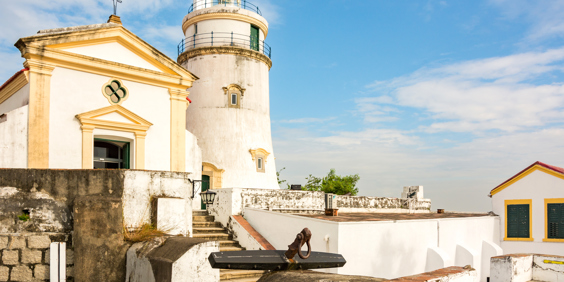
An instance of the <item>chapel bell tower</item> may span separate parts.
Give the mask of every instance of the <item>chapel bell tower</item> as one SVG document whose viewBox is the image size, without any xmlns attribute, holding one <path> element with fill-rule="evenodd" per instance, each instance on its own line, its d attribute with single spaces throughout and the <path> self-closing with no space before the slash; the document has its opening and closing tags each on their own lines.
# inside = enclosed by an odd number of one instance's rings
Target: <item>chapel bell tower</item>
<svg viewBox="0 0 564 282">
<path fill-rule="evenodd" d="M 189 96 L 192 102 L 187 112 L 187 129 L 198 137 L 198 143 L 202 150 L 203 170 L 203 178 L 209 177 L 211 189 L 226 188 L 278 188 L 272 143 L 269 106 L 269 70 L 272 66 L 271 49 L 264 41 L 268 33 L 268 23 L 257 6 L 245 0 L 193 0 L 193 4 L 183 20 L 183 30 L 186 38 L 178 45 L 178 63 L 200 78 L 194 83 Z"/>
</svg>

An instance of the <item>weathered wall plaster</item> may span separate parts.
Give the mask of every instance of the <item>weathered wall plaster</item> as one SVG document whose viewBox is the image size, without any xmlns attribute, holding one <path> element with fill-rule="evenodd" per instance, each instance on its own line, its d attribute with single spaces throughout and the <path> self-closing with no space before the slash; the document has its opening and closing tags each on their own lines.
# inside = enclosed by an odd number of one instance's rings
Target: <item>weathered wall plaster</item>
<svg viewBox="0 0 564 282">
<path fill-rule="evenodd" d="M 215 216 L 216 221 L 221 222 L 223 226 L 226 226 L 231 215 L 240 215 L 245 208 L 254 208 L 278 211 L 297 212 L 302 211 L 323 212 L 324 203 L 323 192 L 301 191 L 297 191 L 277 189 L 259 189 L 225 188 L 213 190 L 217 194 L 213 205 L 209 205 L 208 210 L 211 215 Z"/>
<path fill-rule="evenodd" d="M 28 106 L 26 105 L 3 114 L 0 109 L 0 115 L 5 114 L 0 120 L 0 168 L 23 168 L 27 167 L 27 152 L 28 146 L 27 141 L 28 119 Z"/>
<path fill-rule="evenodd" d="M 564 256 L 535 254 L 508 254 L 510 255 L 491 257 L 490 282 L 516 282 L 539 281 L 564 281 Z"/>
<path fill-rule="evenodd" d="M 219 243 L 216 241 L 207 241 L 203 239 L 186 238 L 178 237 L 173 237 L 169 238 L 159 238 L 146 242 L 134 244 L 127 252 L 127 268 L 125 281 L 132 282 L 176 282 L 191 281 L 214 282 L 219 281 L 219 269 L 213 269 L 209 263 L 208 258 L 211 253 L 219 251 Z"/>
</svg>

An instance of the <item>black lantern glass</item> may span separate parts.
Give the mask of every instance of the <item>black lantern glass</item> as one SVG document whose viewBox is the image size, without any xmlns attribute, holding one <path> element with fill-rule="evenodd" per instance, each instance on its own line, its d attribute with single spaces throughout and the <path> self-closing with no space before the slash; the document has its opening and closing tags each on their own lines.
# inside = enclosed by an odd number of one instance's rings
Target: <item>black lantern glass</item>
<svg viewBox="0 0 564 282">
<path fill-rule="evenodd" d="M 216 192 L 213 192 L 209 190 L 200 193 L 202 200 L 203 203 L 207 205 L 209 205 L 213 204 L 214 200 L 215 200 Z"/>
</svg>

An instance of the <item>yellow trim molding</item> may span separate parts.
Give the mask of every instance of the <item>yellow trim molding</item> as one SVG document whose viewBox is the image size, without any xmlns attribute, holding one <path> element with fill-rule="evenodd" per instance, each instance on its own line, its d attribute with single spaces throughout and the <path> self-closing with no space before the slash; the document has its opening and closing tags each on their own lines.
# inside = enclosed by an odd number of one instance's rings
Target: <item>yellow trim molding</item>
<svg viewBox="0 0 564 282">
<path fill-rule="evenodd" d="M 185 171 L 186 149 L 186 132 L 185 134 L 186 126 L 186 110 L 188 106 L 187 99 L 186 99 L 190 92 L 183 90 L 169 89 L 171 104 L 171 130 L 170 135 L 171 144 L 170 148 L 171 164 L 171 171 L 178 171 L 183 172 Z"/>
<path fill-rule="evenodd" d="M 49 168 L 49 138 L 50 88 L 51 74 L 55 67 L 37 60 L 27 60 L 23 65 L 29 69 L 29 81 L 30 85 L 28 111 L 28 153 L 27 168 Z"/>
<path fill-rule="evenodd" d="M 210 176 L 210 189 L 221 189 L 222 187 L 222 175 L 225 171 L 225 170 L 217 168 L 216 166 L 210 163 L 204 162 L 202 164 L 202 174 L 205 175 Z"/>
<path fill-rule="evenodd" d="M 206 47 L 202 47 L 191 49 L 180 54 L 177 60 L 179 64 L 182 64 L 190 59 L 198 56 L 211 55 L 220 55 L 224 54 L 229 55 L 241 56 L 260 61 L 264 63 L 268 66 L 269 70 L 272 66 L 272 62 L 269 57 L 260 52 L 245 48 L 241 47 L 233 46 L 208 46 Z"/>
<path fill-rule="evenodd" d="M 267 164 L 267 159 L 270 154 L 266 150 L 262 148 L 257 148 L 259 149 L 252 149 L 248 151 L 252 154 L 252 159 L 255 163 L 255 165 L 257 172 L 265 172 L 266 162 Z M 259 164 L 258 159 L 262 157 L 263 162 L 261 168 L 259 168 Z"/>
<path fill-rule="evenodd" d="M 564 242 L 564 239 L 549 239 L 548 236 L 548 204 L 564 204 L 564 198 L 552 198 L 550 199 L 544 199 L 545 217 L 545 237 L 543 238 L 543 242 Z"/>
<path fill-rule="evenodd" d="M 222 88 L 224 92 L 224 94 L 228 96 L 227 97 L 227 102 L 228 108 L 240 108 L 242 104 L 242 98 L 246 89 L 236 84 L 232 84 L 230 85 Z M 231 103 L 231 95 L 227 94 L 233 94 L 233 93 L 237 94 L 237 103 L 238 104 L 234 105 Z"/>
<path fill-rule="evenodd" d="M 564 180 L 564 175 L 560 173 L 554 171 L 550 169 L 544 167 L 540 165 L 535 165 L 523 172 L 516 176 L 512 179 L 503 184 L 491 191 L 490 195 L 494 195 L 498 193 L 504 189 L 510 186 L 521 179 L 535 171 L 541 171 Z"/>
<path fill-rule="evenodd" d="M 184 90 L 191 87 L 194 80 L 187 79 L 178 76 L 128 65 L 90 57 L 56 49 L 44 48 L 42 54 L 27 53 L 23 56 L 28 60 L 40 60 L 51 65 L 58 66 L 73 70 L 81 71 L 98 75 L 112 77 L 119 77 L 125 80 L 166 88 L 172 88 Z M 35 52 L 40 52 L 39 48 L 35 48 L 29 47 Z"/>
<path fill-rule="evenodd" d="M 209 20 L 213 20 L 222 19 L 240 21 L 248 23 L 257 27 L 262 30 L 264 34 L 264 38 L 266 38 L 268 34 L 268 27 L 267 23 L 256 18 L 246 15 L 241 14 L 234 12 L 225 12 L 222 10 L 218 10 L 217 12 L 203 13 L 195 16 L 185 21 L 182 25 L 183 33 L 185 34 L 188 27 L 199 22 Z"/>
<path fill-rule="evenodd" d="M 252 160 L 255 161 L 256 157 L 261 155 L 265 158 L 265 162 L 266 164 L 266 159 L 270 154 L 270 153 L 266 151 L 266 150 L 262 148 L 257 148 L 259 149 L 253 149 L 249 150 L 252 156 Z"/>
<path fill-rule="evenodd" d="M 18 74 L 12 81 L 1 90 L 0 91 L 0 104 L 7 100 L 9 98 L 26 85 L 28 84 L 29 80 L 29 71 L 22 71 L 24 72 Z"/>
<path fill-rule="evenodd" d="M 97 45 L 106 43 L 117 42 L 162 71 L 169 74 L 182 77 L 187 80 L 197 80 L 195 76 L 158 50 L 122 26 L 113 26 L 109 27 L 104 27 L 79 30 L 49 34 L 39 34 L 32 36 L 19 39 L 15 45 L 19 49 L 23 56 L 27 53 L 32 53 L 40 55 L 43 48 L 54 49 L 66 49 L 78 47 Z M 39 48 L 39 53 L 32 48 Z"/>
<path fill-rule="evenodd" d="M 534 241 L 534 238 L 532 238 L 532 231 L 533 233 L 532 224 L 533 220 L 532 215 L 532 210 L 533 208 L 532 203 L 532 199 L 521 199 L 517 200 L 505 200 L 505 210 L 504 208 L 505 226 L 504 241 Z M 508 205 L 517 205 L 519 204 L 528 204 L 529 206 L 529 237 L 527 238 L 508 238 L 507 235 L 507 209 Z"/>
<path fill-rule="evenodd" d="M 81 122 L 82 136 L 82 169 L 93 169 L 93 131 L 95 128 L 104 129 L 127 132 L 131 132 L 135 134 L 135 150 L 134 154 L 135 165 L 135 169 L 145 169 L 145 137 L 149 128 L 153 124 L 119 105 L 111 106 L 80 114 L 75 117 Z M 117 113 L 129 120 L 131 123 L 120 122 L 98 119 L 100 117 L 112 113 Z"/>
</svg>

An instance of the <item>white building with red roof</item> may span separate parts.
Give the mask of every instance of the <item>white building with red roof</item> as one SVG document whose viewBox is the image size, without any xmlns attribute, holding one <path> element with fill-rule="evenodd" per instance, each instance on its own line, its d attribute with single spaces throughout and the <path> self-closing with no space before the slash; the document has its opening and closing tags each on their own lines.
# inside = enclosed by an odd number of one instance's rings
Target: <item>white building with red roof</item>
<svg viewBox="0 0 564 282">
<path fill-rule="evenodd" d="M 492 200 L 493 212 L 500 216 L 500 228 L 501 246 L 505 254 L 520 253 L 564 254 L 564 168 L 553 166 L 540 162 L 536 162 L 493 189 L 490 193 Z"/>
</svg>

